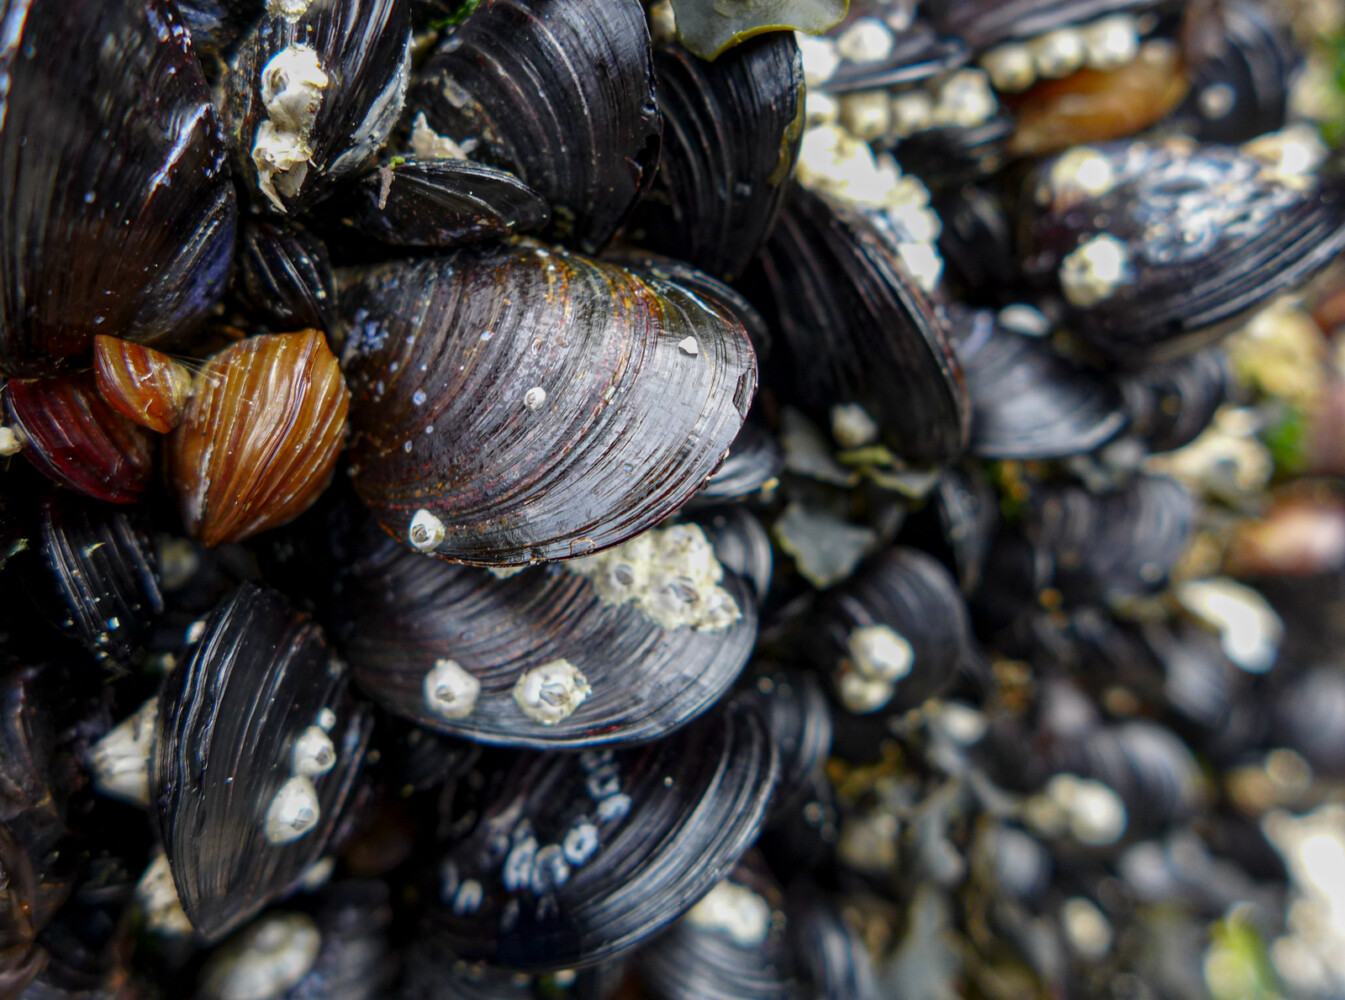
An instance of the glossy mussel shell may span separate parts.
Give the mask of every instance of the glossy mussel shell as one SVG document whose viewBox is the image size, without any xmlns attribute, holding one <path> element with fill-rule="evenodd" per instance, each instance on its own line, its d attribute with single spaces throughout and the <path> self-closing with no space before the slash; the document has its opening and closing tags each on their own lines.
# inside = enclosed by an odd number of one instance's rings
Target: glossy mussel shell
<svg viewBox="0 0 1345 1000">
<path fill-rule="evenodd" d="M 0 373 L 28 376 L 49 374 L 90 350 L 95 334 L 108 334 L 139 342 L 157 342 L 182 335 L 208 311 L 225 288 L 233 242 L 237 206 L 227 170 L 223 137 L 206 82 L 175 5 L 165 0 L 41 2 L 17 0 L 0 8 L 0 81 L 0 185 L 6 205 L 0 223 Z"/>
<path fill-rule="evenodd" d="M 437 937 L 462 958 L 532 970 L 587 966 L 608 960 L 654 935 L 682 914 L 731 870 L 759 833 L 777 764 L 762 720 L 741 706 L 722 709 L 663 741 L 631 750 L 587 750 L 580 754 L 519 754 L 510 767 L 497 770 L 491 787 L 467 805 L 479 818 L 470 831 L 444 854 L 435 869 L 440 883 L 428 924 Z"/>
<path fill-rule="evenodd" d="M 767 243 L 746 279 L 747 294 L 780 335 L 767 382 L 826 422 L 833 405 L 858 404 L 879 424 L 885 441 L 903 458 L 919 461 L 946 461 L 964 450 L 969 436 L 970 408 L 961 369 L 951 347 L 948 321 L 902 266 L 894 243 L 861 211 L 795 185 Z"/>
<path fill-rule="evenodd" d="M 423 112 L 432 131 L 462 144 L 478 143 L 472 157 L 514 173 L 551 203 L 554 236 L 573 241 L 587 252 L 597 252 L 617 230 L 657 165 L 661 121 L 654 101 L 652 57 L 644 10 L 639 0 L 533 0 L 484 0 L 458 25 L 447 30 L 438 48 L 419 71 L 408 101 L 408 115 Z"/>
<path fill-rule="evenodd" d="M 204 622 L 204 632 L 189 655 L 166 679 L 158 698 L 157 753 L 150 777 L 151 799 L 181 905 L 197 934 L 213 942 L 239 926 L 296 883 L 326 849 L 361 762 L 371 726 L 367 707 L 357 707 L 348 696 L 345 668 L 331 657 L 321 630 L 307 616 L 294 612 L 280 593 L 244 584 L 227 597 Z M 282 843 L 268 833 L 268 821 L 281 788 L 304 774 L 297 766 L 296 744 L 316 728 L 329 738 L 327 770 L 310 774 L 318 811 L 307 831 Z"/>
<path fill-rule="evenodd" d="M 390 711 L 423 725 L 475 741 L 542 748 L 634 743 L 662 737 L 709 708 L 735 680 L 750 654 L 757 628 L 749 587 L 727 574 L 724 582 L 742 616 L 724 628 L 663 627 L 634 604 L 605 602 L 589 579 L 565 565 L 530 569 L 500 580 L 489 572 L 430 559 L 383 538 L 373 553 L 352 569 L 356 607 L 345 649 L 359 686 Z M 549 725 L 527 715 L 513 693 L 523 675 L 563 660 L 577 670 L 590 690 L 570 715 Z M 467 711 L 455 719 L 435 711 L 426 693 L 429 674 L 445 660 L 476 678 L 481 686 Z"/>
<path fill-rule="evenodd" d="M 342 362 L 351 391 L 351 478 L 356 491 L 390 534 L 451 559 L 485 565 L 507 565 L 577 556 L 616 544 L 650 527 L 685 503 L 717 466 L 741 426 L 757 384 L 754 354 L 742 326 L 724 310 L 668 282 L 563 252 L 521 247 L 485 252 L 464 250 L 442 258 L 388 264 L 363 273 L 342 301 L 346 325 Z"/>
</svg>

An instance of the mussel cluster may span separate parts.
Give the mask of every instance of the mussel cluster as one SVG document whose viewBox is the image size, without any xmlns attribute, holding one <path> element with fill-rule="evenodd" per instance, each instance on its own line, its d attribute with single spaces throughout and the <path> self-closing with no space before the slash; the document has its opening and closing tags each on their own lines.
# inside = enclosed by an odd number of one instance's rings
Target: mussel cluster
<svg viewBox="0 0 1345 1000">
<path fill-rule="evenodd" d="M 1345 167 L 1341 139 L 1345 4 L 1334 0 L 51 0 L 0 0 L 0 1000 L 403 1000 L 572 997 L 576 1000 L 940 1000 L 1345 998 Z"/>
</svg>

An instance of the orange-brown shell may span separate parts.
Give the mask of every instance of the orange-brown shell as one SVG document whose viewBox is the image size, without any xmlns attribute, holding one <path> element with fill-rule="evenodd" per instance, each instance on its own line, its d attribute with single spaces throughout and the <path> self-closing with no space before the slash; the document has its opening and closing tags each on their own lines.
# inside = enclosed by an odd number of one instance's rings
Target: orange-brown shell
<svg viewBox="0 0 1345 1000">
<path fill-rule="evenodd" d="M 329 482 L 344 438 L 349 395 L 335 358 L 320 331 L 310 330 L 301 333 L 258 336 L 243 340 L 212 357 L 201 372 L 180 423 L 168 439 L 169 476 L 189 532 L 208 547 L 239 540 L 292 520 L 313 503 Z"/>
<path fill-rule="evenodd" d="M 167 433 L 178 425 L 191 385 L 191 377 L 187 369 L 159 351 L 106 335 L 95 337 L 93 360 L 98 392 L 109 405 L 129 419 L 159 433 Z"/>
</svg>

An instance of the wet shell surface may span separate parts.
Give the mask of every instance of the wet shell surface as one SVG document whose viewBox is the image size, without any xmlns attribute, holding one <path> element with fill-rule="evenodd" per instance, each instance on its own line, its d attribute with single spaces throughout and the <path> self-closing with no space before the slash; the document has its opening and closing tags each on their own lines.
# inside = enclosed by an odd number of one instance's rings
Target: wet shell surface
<svg viewBox="0 0 1345 1000">
<path fill-rule="evenodd" d="M 191 375 L 184 367 L 162 352 L 117 338 L 100 335 L 94 340 L 94 372 L 99 395 L 122 416 L 159 433 L 167 433 L 179 422 L 191 384 Z"/>
<path fill-rule="evenodd" d="M 387 540 L 352 570 L 357 610 L 345 645 L 358 685 L 392 712 L 437 730 L 477 741 L 540 748 L 634 743 L 662 736 L 709 708 L 728 688 L 747 662 L 755 635 L 754 604 L 744 583 L 719 569 L 708 541 L 696 526 L 659 529 L 598 556 L 498 578 L 488 572 L 429 559 Z"/>
<path fill-rule="evenodd" d="M 28 376 L 50 374 L 87 354 L 97 333 L 155 344 L 180 336 L 202 319 L 225 289 L 233 244 L 237 210 L 219 121 L 200 66 L 174 4 L 161 0 L 107 4 L 94 0 L 55 4 L 18 0 L 0 11 L 0 31 L 6 39 L 0 62 L 0 185 L 8 205 L 0 226 L 0 373 Z"/>
<path fill-rule="evenodd" d="M 328 485 L 343 442 L 349 398 L 337 363 L 320 332 L 312 330 L 301 333 L 248 338 L 212 357 L 202 370 L 181 422 L 168 441 L 169 476 L 190 534 L 210 546 L 241 539 L 291 520 L 307 508 Z"/>
<path fill-rule="evenodd" d="M 115 503 L 134 503 L 149 482 L 153 466 L 153 444 L 147 431 L 113 409 L 97 391 L 95 375 L 89 373 L 30 381 L 10 380 L 3 387 L 6 416 L 23 443 L 23 453 L 33 465 L 57 484 L 99 500 Z"/>
<path fill-rule="evenodd" d="M 150 795 L 181 905 L 196 932 L 215 941 L 242 924 L 295 884 L 326 849 L 360 764 L 371 725 L 367 709 L 348 700 L 346 669 L 330 654 L 320 629 L 276 592 L 243 584 L 213 611 L 189 657 L 167 677 L 158 697 L 157 753 L 150 777 Z"/>
<path fill-rule="evenodd" d="M 438 259 L 384 265 L 364 273 L 342 302 L 347 326 L 342 362 L 352 391 L 351 477 L 355 489 L 389 533 L 418 549 L 468 563 L 503 565 L 579 556 L 627 540 L 681 507 L 712 473 L 739 430 L 755 390 L 757 365 L 742 326 L 725 311 L 669 282 L 638 276 L 622 268 L 557 251 L 517 248 L 490 252 L 462 251 Z"/>
<path fill-rule="evenodd" d="M 612 237 L 652 174 L 658 159 L 660 118 L 654 99 L 652 57 L 644 10 L 639 0 L 607 0 L 599 5 L 580 0 L 486 0 L 449 31 L 419 72 L 408 101 L 408 114 L 422 114 L 433 133 L 472 148 L 472 157 L 512 172 L 551 203 L 553 237 L 572 239 L 583 251 L 596 252 Z"/>
<path fill-rule="evenodd" d="M 593 965 L 625 952 L 680 916 L 731 870 L 760 830 L 776 766 L 774 753 L 761 720 L 749 710 L 729 707 L 716 712 L 666 740 L 633 750 L 587 750 L 580 754 L 520 754 L 476 810 L 479 819 L 469 833 L 445 854 L 437 867 L 440 901 L 428 919 L 432 932 L 461 957 L 532 970 Z"/>
</svg>

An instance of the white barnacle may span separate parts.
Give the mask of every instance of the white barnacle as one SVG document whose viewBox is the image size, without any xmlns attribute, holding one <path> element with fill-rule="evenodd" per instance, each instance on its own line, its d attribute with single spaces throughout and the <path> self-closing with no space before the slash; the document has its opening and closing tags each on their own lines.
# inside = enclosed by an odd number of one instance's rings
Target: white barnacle
<svg viewBox="0 0 1345 1000">
<path fill-rule="evenodd" d="M 772 922 L 771 907 L 763 897 L 742 885 L 724 879 L 686 913 L 686 922 L 703 929 L 722 933 L 738 945 L 747 948 L 758 946 L 765 940 Z"/>
<path fill-rule="evenodd" d="M 878 425 L 862 406 L 856 403 L 835 404 L 830 411 L 832 435 L 837 444 L 846 449 L 860 448 L 877 440 L 880 430 Z"/>
<path fill-rule="evenodd" d="M 269 1000 L 283 995 L 300 981 L 314 965 L 321 947 L 321 934 L 311 917 L 297 913 L 279 913 L 267 915 L 217 950 L 203 969 L 201 993 L 210 1000 Z"/>
<path fill-rule="evenodd" d="M 1059 278 L 1062 291 L 1070 303 L 1078 307 L 1085 308 L 1095 305 L 1111 297 L 1131 276 L 1130 254 L 1125 244 L 1108 234 L 1102 234 L 1086 242 L 1064 258 L 1059 269 Z"/>
<path fill-rule="evenodd" d="M 262 69 L 260 81 L 261 97 L 269 117 L 260 124 L 253 144 L 252 158 L 258 173 L 258 185 L 263 193 L 280 211 L 285 212 L 284 198 L 294 196 L 303 184 L 313 152 L 310 143 L 313 127 L 330 79 L 313 47 L 300 43 L 292 43 L 273 56 Z"/>
<path fill-rule="evenodd" d="M 566 659 L 559 659 L 521 673 L 513 689 L 513 698 L 527 717 L 543 725 L 555 725 L 567 718 L 577 709 L 592 691 L 583 673 Z"/>
<path fill-rule="evenodd" d="M 939 126 L 975 127 L 989 121 L 998 110 L 998 101 L 991 87 L 989 75 L 981 69 L 964 69 L 953 74 L 939 86 L 932 114 L 933 124 Z"/>
<path fill-rule="evenodd" d="M 193 928 L 180 903 L 167 856 L 161 850 L 144 872 L 135 889 L 135 899 L 144 917 L 146 927 L 153 933 L 168 936 L 184 936 L 192 933 Z"/>
<path fill-rule="evenodd" d="M 1112 189 L 1116 182 L 1116 176 L 1110 160 L 1096 149 L 1088 146 L 1078 146 L 1059 156 L 1052 165 L 1048 177 L 1048 186 L 1046 198 L 1058 212 L 1086 199 L 1099 197 Z"/>
<path fill-rule="evenodd" d="M 448 720 L 463 719 L 471 713 L 479 696 L 481 686 L 480 681 L 457 662 L 450 659 L 439 659 L 425 676 L 422 687 L 425 704 L 436 716 Z"/>
<path fill-rule="evenodd" d="M 679 342 L 677 346 L 680 351 L 686 355 L 694 357 L 699 354 L 699 348 L 697 340 L 692 336 L 688 336 Z"/>
<path fill-rule="evenodd" d="M 302 837 L 316 826 L 320 816 L 320 806 L 315 786 L 309 777 L 300 775 L 289 778 L 276 793 L 267 810 L 264 825 L 264 833 L 268 842 L 274 845 L 289 843 Z"/>
<path fill-rule="evenodd" d="M 467 159 L 469 150 L 449 137 L 438 134 L 428 124 L 425 114 L 422 110 L 417 114 L 413 122 L 410 142 L 411 150 L 416 156 L 427 159 Z"/>
<path fill-rule="evenodd" d="M 0 457 L 10 457 L 18 453 L 22 448 L 22 441 L 15 429 L 4 425 L 0 425 Z"/>
<path fill-rule="evenodd" d="M 914 660 L 914 651 L 909 641 L 887 625 L 873 625 L 854 629 L 850 632 L 847 642 L 850 661 L 862 676 L 891 683 L 899 680 L 910 673 Z"/>
<path fill-rule="evenodd" d="M 1124 834 L 1127 824 L 1127 814 L 1125 806 L 1116 792 L 1102 782 L 1064 773 L 1052 777 L 1045 789 L 1045 798 L 1060 811 L 1071 835 L 1081 843 L 1097 846 L 1113 843 Z"/>
<path fill-rule="evenodd" d="M 324 731 L 330 733 L 337 723 L 337 716 L 331 708 L 325 707 L 319 711 L 316 724 Z"/>
<path fill-rule="evenodd" d="M 1276 660 L 1284 631 L 1283 623 L 1273 608 L 1256 590 L 1225 577 L 1206 580 L 1183 581 L 1175 590 L 1176 597 L 1186 610 L 1219 631 L 1222 649 L 1229 660 L 1248 672 L 1261 673 L 1269 670 Z"/>
<path fill-rule="evenodd" d="M 1051 79 L 1061 78 L 1070 74 L 1084 65 L 1087 54 L 1082 34 L 1072 28 L 1061 28 L 1036 37 L 1027 43 L 1033 57 L 1034 65 L 1039 76 Z"/>
<path fill-rule="evenodd" d="M 841 670 L 835 678 L 836 690 L 839 699 L 847 710 L 857 714 L 866 714 L 879 710 L 889 702 L 895 692 L 892 682 L 879 678 L 867 677 L 855 670 Z"/>
<path fill-rule="evenodd" d="M 150 698 L 134 713 L 110 731 L 94 745 L 89 762 L 95 788 L 102 794 L 141 806 L 149 806 L 149 769 L 157 719 L 157 698 Z"/>
<path fill-rule="evenodd" d="M 582 819 L 567 832 L 563 840 L 562 847 L 566 860 L 573 866 L 581 866 L 589 861 L 600 846 L 597 827 L 587 819 Z"/>
<path fill-rule="evenodd" d="M 293 745 L 291 770 L 294 775 L 309 776 L 324 774 L 331 770 L 336 762 L 336 752 L 331 739 L 321 727 L 315 725 L 305 728 Z"/>
<path fill-rule="evenodd" d="M 1085 50 L 1087 66 L 1104 71 L 1117 69 L 1127 65 L 1135 59 L 1140 49 L 1140 35 L 1135 18 L 1129 15 L 1120 14 L 1100 19 L 1079 29 Z"/>
<path fill-rule="evenodd" d="M 304 15 L 312 0 L 268 0 L 266 7 L 268 14 L 280 16 L 291 22 L 296 21 Z"/>
<path fill-rule="evenodd" d="M 446 531 L 444 524 L 431 511 L 421 508 L 414 514 L 408 530 L 408 540 L 413 547 L 422 552 L 431 552 L 445 539 Z"/>
<path fill-rule="evenodd" d="M 542 895 L 564 884 L 570 878 L 570 867 L 560 845 L 548 844 L 539 850 L 533 862 L 530 884 L 531 891 L 536 895 Z"/>
<path fill-rule="evenodd" d="M 742 617 L 732 595 L 720 585 L 724 573 L 704 532 L 696 525 L 677 525 L 664 529 L 653 529 L 603 553 L 568 561 L 567 568 L 590 579 L 603 602 L 614 605 L 633 603 L 652 620 L 668 630 L 688 626 L 702 631 L 727 628 Z"/>
<path fill-rule="evenodd" d="M 991 49 L 980 57 L 979 64 L 986 71 L 995 87 L 1003 92 L 1020 92 L 1031 86 L 1036 81 L 1036 69 L 1031 50 L 1021 43 L 1007 43 Z"/>
<path fill-rule="evenodd" d="M 1085 897 L 1073 897 L 1066 900 L 1061 909 L 1061 920 L 1067 940 L 1075 952 L 1084 958 L 1092 960 L 1101 959 L 1110 951 L 1113 937 L 1110 923 L 1100 909 Z"/>
<path fill-rule="evenodd" d="M 837 37 L 836 45 L 838 53 L 846 60 L 859 64 L 878 62 L 889 57 L 895 43 L 895 37 L 889 28 L 881 21 L 873 17 L 861 17 L 856 20 Z"/>
<path fill-rule="evenodd" d="M 528 389 L 524 395 L 524 405 L 527 410 L 534 412 L 540 410 L 547 400 L 547 393 L 545 389 L 540 386 L 535 386 Z"/>
</svg>

